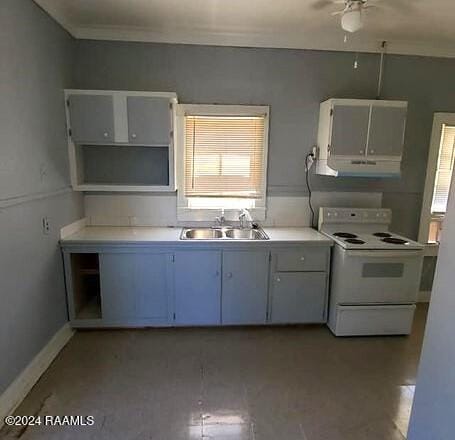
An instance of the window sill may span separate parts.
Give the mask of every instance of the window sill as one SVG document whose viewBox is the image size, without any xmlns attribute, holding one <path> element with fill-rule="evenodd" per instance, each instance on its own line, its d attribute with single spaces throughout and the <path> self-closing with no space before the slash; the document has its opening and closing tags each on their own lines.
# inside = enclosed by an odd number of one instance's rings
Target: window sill
<svg viewBox="0 0 455 440">
<path fill-rule="evenodd" d="M 424 250 L 424 256 L 427 257 L 435 257 L 438 255 L 439 247 L 439 243 L 427 243 L 423 245 L 425 246 Z"/>
</svg>

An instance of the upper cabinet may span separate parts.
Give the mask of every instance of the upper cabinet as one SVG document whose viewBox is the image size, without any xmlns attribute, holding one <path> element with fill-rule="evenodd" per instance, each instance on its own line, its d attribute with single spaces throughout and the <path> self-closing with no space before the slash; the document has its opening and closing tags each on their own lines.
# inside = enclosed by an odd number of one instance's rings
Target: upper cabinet
<svg viewBox="0 0 455 440">
<path fill-rule="evenodd" d="M 177 99 L 175 93 L 158 92 L 103 91 L 81 90 L 65 90 L 71 179 L 73 188 L 80 191 L 175 191 L 174 132 L 175 106 Z"/>
<path fill-rule="evenodd" d="M 404 139 L 407 110 L 407 102 L 399 101 L 371 100 L 331 99 L 321 103 L 318 136 L 318 156 L 316 166 L 316 172 L 323 175 L 342 176 L 387 177 L 399 176 Z"/>
<path fill-rule="evenodd" d="M 139 144 L 163 146 L 169 145 L 172 134 L 171 116 L 169 99 L 156 97 L 128 96 L 127 101 L 128 129 L 129 142 L 133 144 Z"/>
<path fill-rule="evenodd" d="M 74 94 L 68 96 L 67 105 L 69 106 L 71 118 L 71 137 L 74 143 L 111 143 L 115 142 L 114 135 L 114 117 L 113 96 L 103 95 L 88 95 Z"/>
<path fill-rule="evenodd" d="M 365 150 L 368 138 L 368 125 L 370 109 L 370 105 L 334 105 L 332 116 L 332 120 L 331 151 L 333 155 L 346 156 L 361 156 L 365 154 Z"/>
</svg>

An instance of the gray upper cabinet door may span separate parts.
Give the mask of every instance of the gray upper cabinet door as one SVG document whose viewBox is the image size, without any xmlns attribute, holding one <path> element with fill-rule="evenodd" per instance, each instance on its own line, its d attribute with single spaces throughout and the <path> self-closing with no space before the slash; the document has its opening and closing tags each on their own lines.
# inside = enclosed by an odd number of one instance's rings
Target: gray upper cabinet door
<svg viewBox="0 0 455 440">
<path fill-rule="evenodd" d="M 221 251 L 180 251 L 175 253 L 174 276 L 175 322 L 180 325 L 215 325 L 220 324 L 221 308 Z"/>
<path fill-rule="evenodd" d="M 147 321 L 163 323 L 168 321 L 169 317 L 171 277 L 170 256 L 166 254 L 146 254 L 114 253 L 110 254 L 100 254 L 100 269 L 102 304 L 102 320 L 119 322 L 126 321 L 131 323 Z"/>
<path fill-rule="evenodd" d="M 403 148 L 405 127 L 407 111 L 406 107 L 397 107 L 375 106 L 373 105 L 372 110 L 370 128 L 368 147 L 368 156 L 401 156 Z"/>
<path fill-rule="evenodd" d="M 127 100 L 129 142 L 134 144 L 153 145 L 169 145 L 170 141 L 171 123 L 171 117 L 170 102 L 168 98 L 150 97 L 135 97 L 129 96 Z"/>
<path fill-rule="evenodd" d="M 340 156 L 355 156 L 364 155 L 367 143 L 370 105 L 334 105 L 332 117 L 332 126 L 330 148 L 330 154 Z"/>
<path fill-rule="evenodd" d="M 68 97 L 69 103 L 71 136 L 74 143 L 84 144 L 95 143 L 113 143 L 115 138 L 114 127 L 113 100 L 113 96 L 103 95 L 91 95 L 75 94 Z"/>
<path fill-rule="evenodd" d="M 327 277 L 326 273 L 320 272 L 293 272 L 279 273 L 279 272 L 272 275 L 271 298 L 271 323 L 318 323 L 325 322 L 325 314 L 327 285 L 326 281 Z"/>
<path fill-rule="evenodd" d="M 224 251 L 223 256 L 222 318 L 222 324 L 261 324 L 266 323 L 268 286 L 269 252 L 261 251 Z"/>
</svg>

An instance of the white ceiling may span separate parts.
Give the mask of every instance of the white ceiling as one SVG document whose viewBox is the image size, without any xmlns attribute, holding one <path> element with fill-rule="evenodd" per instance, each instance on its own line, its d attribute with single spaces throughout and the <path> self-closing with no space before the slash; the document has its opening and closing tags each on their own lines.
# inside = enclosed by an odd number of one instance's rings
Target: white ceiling
<svg viewBox="0 0 455 440">
<path fill-rule="evenodd" d="M 334 50 L 354 50 L 374 52 L 379 50 L 380 40 L 388 41 L 388 51 L 394 53 L 455 57 L 455 0 L 370 0 L 377 8 L 368 9 L 365 13 L 365 28 L 349 36 L 347 42 L 343 42 L 345 33 L 340 29 L 339 17 L 331 16 L 332 12 L 341 9 L 342 5 L 332 4 L 327 0 L 34 0 L 66 28 L 75 38 L 202 44 L 237 46 L 299 48 Z"/>
</svg>

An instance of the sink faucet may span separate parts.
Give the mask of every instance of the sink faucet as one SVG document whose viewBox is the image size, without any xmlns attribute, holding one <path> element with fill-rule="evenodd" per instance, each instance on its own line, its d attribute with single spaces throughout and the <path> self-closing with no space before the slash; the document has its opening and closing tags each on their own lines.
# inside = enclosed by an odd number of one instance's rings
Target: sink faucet
<svg viewBox="0 0 455 440">
<path fill-rule="evenodd" d="M 215 227 L 221 227 L 225 226 L 226 222 L 226 219 L 224 213 L 224 209 L 222 209 L 221 214 L 221 216 L 217 216 L 215 219 Z"/>
<path fill-rule="evenodd" d="M 247 209 L 242 209 L 240 212 L 239 216 L 240 228 L 243 229 L 247 227 L 251 228 L 251 225 L 253 220 L 250 213 Z"/>
</svg>

